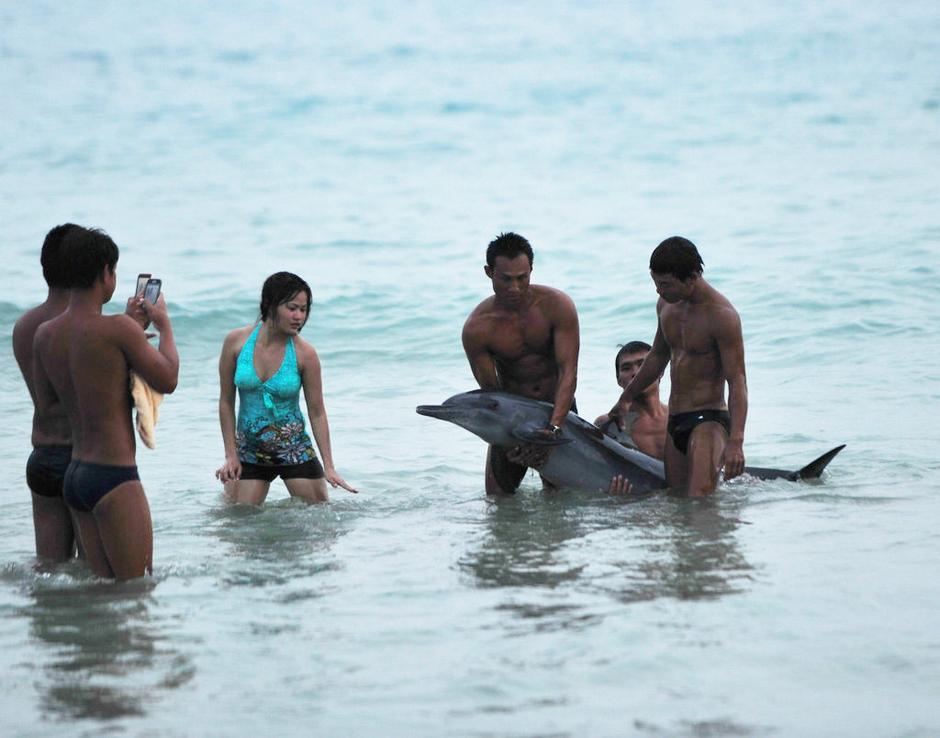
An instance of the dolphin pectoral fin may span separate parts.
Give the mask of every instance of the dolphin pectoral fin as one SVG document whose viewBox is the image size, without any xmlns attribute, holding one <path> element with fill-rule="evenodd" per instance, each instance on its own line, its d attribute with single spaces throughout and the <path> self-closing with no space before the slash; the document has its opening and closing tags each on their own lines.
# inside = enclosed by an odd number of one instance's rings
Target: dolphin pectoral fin
<svg viewBox="0 0 940 738">
<path fill-rule="evenodd" d="M 518 428 L 510 431 L 510 436 L 522 442 L 540 446 L 553 447 L 571 443 L 573 439 L 562 437 L 552 437 L 540 432 L 539 429 Z"/>
<path fill-rule="evenodd" d="M 799 479 L 811 479 L 818 478 L 829 463 L 841 450 L 845 448 L 845 443 L 832 449 L 808 464 L 795 473 Z"/>
</svg>

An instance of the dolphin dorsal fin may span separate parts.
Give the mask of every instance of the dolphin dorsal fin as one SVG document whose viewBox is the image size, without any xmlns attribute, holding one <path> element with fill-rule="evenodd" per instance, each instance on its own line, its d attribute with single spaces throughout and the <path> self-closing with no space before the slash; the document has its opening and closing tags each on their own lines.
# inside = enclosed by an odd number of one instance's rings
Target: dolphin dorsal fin
<svg viewBox="0 0 940 738">
<path fill-rule="evenodd" d="M 845 448 L 845 443 L 825 453 L 796 472 L 796 477 L 800 479 L 812 479 L 819 478 L 823 471 L 830 462 L 841 450 Z"/>
</svg>

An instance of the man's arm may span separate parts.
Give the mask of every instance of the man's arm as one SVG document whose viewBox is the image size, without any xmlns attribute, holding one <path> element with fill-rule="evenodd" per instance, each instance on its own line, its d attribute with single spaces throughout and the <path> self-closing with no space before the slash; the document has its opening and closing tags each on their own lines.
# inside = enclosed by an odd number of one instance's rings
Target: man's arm
<svg viewBox="0 0 940 738">
<path fill-rule="evenodd" d="M 500 390 L 500 383 L 494 360 L 485 342 L 484 333 L 481 329 L 477 320 L 471 314 L 464 326 L 462 336 L 463 345 L 472 372 L 480 388 L 484 390 Z"/>
<path fill-rule="evenodd" d="M 124 352 L 130 367 L 156 391 L 166 394 L 173 393 L 178 382 L 179 359 L 163 295 L 161 295 L 155 305 L 145 301 L 142 305 L 154 327 L 161 333 L 158 348 L 154 349 L 149 343 L 145 333 L 139 323 L 127 315 L 113 316 L 118 328 L 120 347 Z"/>
<path fill-rule="evenodd" d="M 623 430 L 622 420 L 634 398 L 640 394 L 651 384 L 662 376 L 669 362 L 671 354 L 669 346 L 664 336 L 661 325 L 658 320 L 657 329 L 652 346 L 637 374 L 623 391 L 619 399 L 609 413 L 610 416 L 617 418 L 618 424 Z"/>
<path fill-rule="evenodd" d="M 566 294 L 559 293 L 553 309 L 556 315 L 553 327 L 554 356 L 558 372 L 558 379 L 554 399 L 554 406 L 550 421 L 552 425 L 559 426 L 563 424 L 572 404 L 577 383 L 577 368 L 580 344 L 578 315 L 574 303 Z"/>
<path fill-rule="evenodd" d="M 724 375 L 729 387 L 728 404 L 729 412 L 731 417 L 729 439 L 725 448 L 723 461 L 726 479 L 730 479 L 741 474 L 744 470 L 745 460 L 743 449 L 744 431 L 748 407 L 748 403 L 743 340 L 740 318 L 734 308 L 726 308 L 719 313 L 716 320 L 715 335 Z"/>
<path fill-rule="evenodd" d="M 32 344 L 35 334 L 30 335 L 30 322 L 27 314 L 21 317 L 14 325 L 12 336 L 12 341 L 14 356 L 34 403 L 35 401 L 32 385 L 33 360 L 32 355 Z"/>
<path fill-rule="evenodd" d="M 32 347 L 32 357 L 29 387 L 33 397 L 36 415 L 41 416 L 48 412 L 52 406 L 60 401 L 45 369 L 42 356 L 45 350 L 45 345 L 48 339 L 44 324 L 40 325 L 34 335 Z"/>
</svg>

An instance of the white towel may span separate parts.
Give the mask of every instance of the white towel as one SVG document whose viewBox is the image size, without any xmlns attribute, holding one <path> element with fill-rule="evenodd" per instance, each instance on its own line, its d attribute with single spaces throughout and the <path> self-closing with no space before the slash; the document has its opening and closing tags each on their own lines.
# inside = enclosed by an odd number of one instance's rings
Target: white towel
<svg viewBox="0 0 940 738">
<path fill-rule="evenodd" d="M 136 427 L 140 438 L 147 447 L 151 449 L 155 448 L 155 428 L 158 418 L 158 408 L 163 400 L 163 394 L 155 391 L 147 382 L 131 371 L 129 372 L 130 392 L 136 411 Z"/>
</svg>

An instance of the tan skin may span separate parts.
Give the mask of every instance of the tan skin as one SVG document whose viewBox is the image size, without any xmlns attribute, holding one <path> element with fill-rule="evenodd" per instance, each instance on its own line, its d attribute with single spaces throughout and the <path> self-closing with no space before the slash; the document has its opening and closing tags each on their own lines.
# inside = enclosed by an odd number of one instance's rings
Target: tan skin
<svg viewBox="0 0 940 738">
<path fill-rule="evenodd" d="M 579 345 L 579 324 L 574 302 L 562 292 L 546 286 L 530 284 L 531 265 L 525 253 L 513 257 L 497 256 L 492 267 L 488 265 L 483 268 L 492 285 L 494 295 L 481 302 L 472 312 L 464 325 L 462 337 L 464 348 L 474 377 L 483 390 L 501 390 L 553 403 L 553 410 L 549 423 L 561 426 L 570 409 L 576 388 Z M 510 452 L 509 458 L 516 463 L 537 468 L 546 461 L 548 453 L 544 447 L 523 445 Z M 491 449 L 487 455 L 485 482 L 488 496 L 514 492 L 501 488 L 491 469 Z"/>
<path fill-rule="evenodd" d="M 12 336 L 14 355 L 34 404 L 31 437 L 32 446 L 53 445 L 71 445 L 71 434 L 67 415 L 61 403 L 55 402 L 41 408 L 36 404 L 33 386 L 33 342 L 36 332 L 41 324 L 59 315 L 67 308 L 69 300 L 69 290 L 62 288 L 49 288 L 46 301 L 23 314 L 15 324 Z M 75 545 L 75 534 L 67 507 L 61 497 L 52 497 L 31 493 L 36 551 L 38 558 L 56 562 L 65 561 L 72 556 Z"/>
<path fill-rule="evenodd" d="M 747 393 L 743 341 L 739 316 L 729 301 L 696 273 L 686 280 L 681 280 L 672 275 L 650 273 L 660 298 L 657 304 L 658 327 L 650 353 L 636 376 L 626 388 L 610 414 L 620 418 L 635 397 L 660 377 L 668 363 L 671 373 L 670 414 L 706 409 L 727 409 L 732 417 L 730 434 L 717 422 L 700 423 L 691 434 L 687 455 L 682 455 L 667 436 L 664 458 L 667 485 L 684 489 L 689 496 L 711 495 L 717 485 L 722 466 L 727 480 L 741 474 L 744 468 L 743 438 L 747 411 Z M 725 403 L 724 386 L 728 384 L 728 404 Z"/>
<path fill-rule="evenodd" d="M 630 432 L 632 440 L 640 451 L 658 459 L 663 459 L 665 450 L 668 409 L 660 400 L 659 391 L 659 380 L 657 379 L 632 400 L 628 410 L 638 414 Z M 617 377 L 618 385 L 622 388 L 626 388 L 638 373 L 648 354 L 646 350 L 621 355 L 618 362 Z M 602 427 L 608 423 L 611 418 L 607 413 L 595 419 L 595 425 Z"/>
<path fill-rule="evenodd" d="M 298 292 L 276 309 L 262 325 L 255 343 L 254 367 L 258 377 L 265 381 L 275 374 L 283 362 L 288 340 L 293 340 L 312 432 L 323 464 L 325 479 L 291 479 L 283 480 L 291 496 L 310 502 L 328 502 L 327 482 L 333 487 L 340 487 L 352 493 L 358 493 L 337 472 L 333 462 L 328 421 L 323 398 L 320 360 L 313 346 L 298 336 L 307 319 L 309 307 L 306 292 Z M 236 447 L 236 419 L 235 410 L 237 390 L 234 381 L 235 370 L 239 353 L 255 328 L 254 324 L 234 330 L 225 337 L 219 363 L 220 381 L 219 414 L 225 452 L 225 462 L 216 472 L 216 477 L 224 483 L 227 499 L 239 504 L 262 504 L 271 485 L 263 480 L 240 480 L 241 466 Z"/>
<path fill-rule="evenodd" d="M 154 306 L 136 297 L 133 303 L 160 332 L 159 348 L 152 347 L 140 323 L 129 315 L 102 316 L 102 306 L 112 298 L 116 282 L 116 272 L 105 266 L 89 289 L 72 289 L 68 310 L 39 327 L 35 335 L 33 374 L 37 407 L 46 408 L 57 402 L 65 408 L 72 434 L 73 460 L 116 466 L 134 466 L 136 447 L 128 388 L 128 372 L 131 368 L 157 391 L 168 395 L 176 389 L 179 363 L 171 325 L 162 295 Z M 69 508 L 90 568 L 99 576 L 124 580 L 152 572 L 152 526 L 149 507 L 141 482 L 134 480 L 120 484 L 105 495 L 89 513 Z"/>
</svg>

